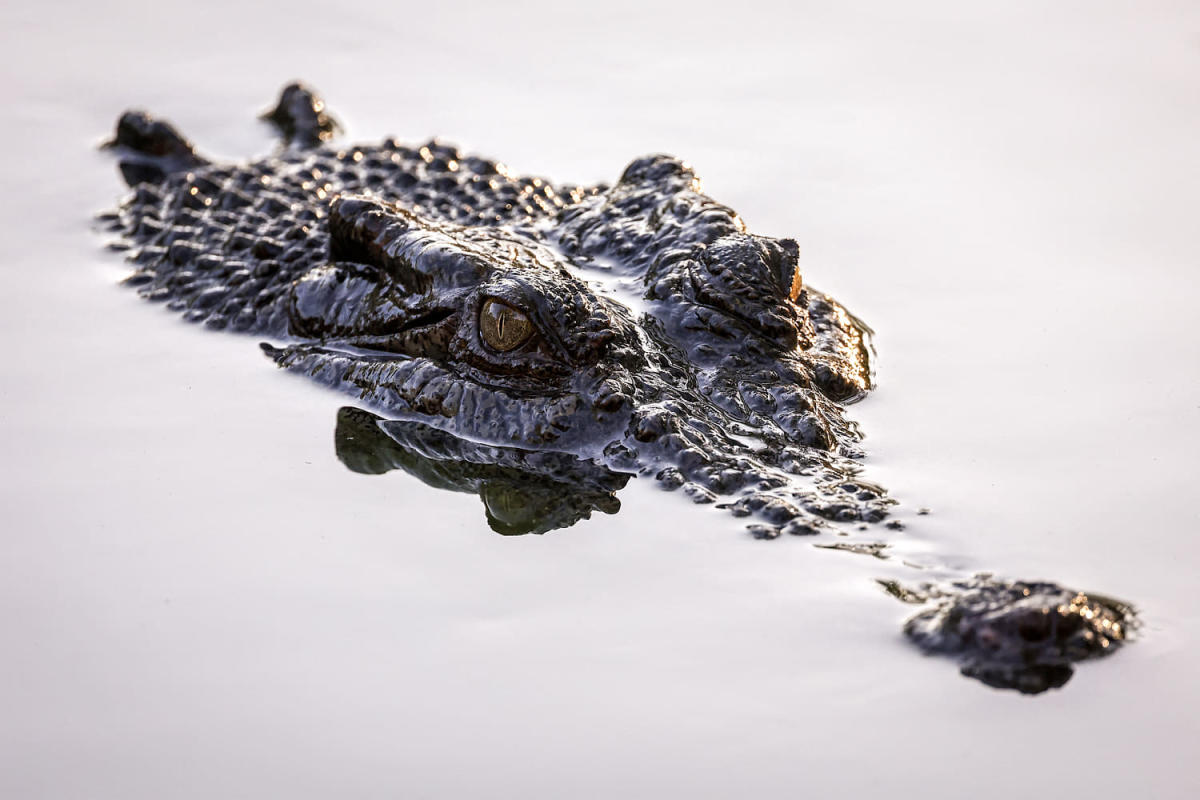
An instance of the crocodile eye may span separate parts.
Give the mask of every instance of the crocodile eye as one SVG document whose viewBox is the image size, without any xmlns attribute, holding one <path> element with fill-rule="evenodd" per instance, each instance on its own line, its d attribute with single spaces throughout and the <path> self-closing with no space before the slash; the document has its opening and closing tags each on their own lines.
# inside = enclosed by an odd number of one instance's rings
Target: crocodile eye
<svg viewBox="0 0 1200 800">
<path fill-rule="evenodd" d="M 500 301 L 492 299 L 485 302 L 481 310 L 479 320 L 481 337 L 488 346 L 499 352 L 511 351 L 528 340 L 534 331 L 534 325 L 526 314 Z"/>
</svg>

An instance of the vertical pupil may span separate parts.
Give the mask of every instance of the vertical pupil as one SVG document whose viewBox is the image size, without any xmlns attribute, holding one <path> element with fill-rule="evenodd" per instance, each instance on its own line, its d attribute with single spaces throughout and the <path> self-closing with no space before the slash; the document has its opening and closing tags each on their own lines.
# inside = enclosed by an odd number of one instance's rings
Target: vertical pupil
<svg viewBox="0 0 1200 800">
<path fill-rule="evenodd" d="M 481 336 L 488 345 L 501 352 L 512 350 L 528 339 L 533 332 L 533 325 L 523 313 L 498 300 L 490 300 L 484 305 L 480 315 Z"/>
</svg>

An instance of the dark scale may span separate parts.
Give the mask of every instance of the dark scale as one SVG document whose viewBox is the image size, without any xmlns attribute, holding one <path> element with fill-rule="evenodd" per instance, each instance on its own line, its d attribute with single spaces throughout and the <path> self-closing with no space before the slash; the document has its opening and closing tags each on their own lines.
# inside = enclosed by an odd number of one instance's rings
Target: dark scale
<svg viewBox="0 0 1200 800">
<path fill-rule="evenodd" d="M 311 90 L 293 83 L 265 116 L 284 137 L 276 154 L 240 165 L 210 163 L 170 124 L 138 111 L 122 114 L 112 146 L 131 191 L 115 213 L 103 215 L 135 270 L 126 282 L 194 322 L 275 339 L 263 349 L 279 365 L 350 394 L 390 419 L 346 408 L 338 420 L 338 456 L 352 469 L 368 473 L 400 468 L 435 486 L 480 494 L 491 526 L 501 533 L 543 532 L 620 506 L 614 494 L 634 473 L 745 518 L 756 538 L 852 532 L 885 520 L 894 501 L 860 475 L 860 433 L 843 411 L 872 388 L 870 329 L 843 307 L 802 280 L 796 242 L 750 234 L 735 212 L 704 194 L 691 167 L 667 155 L 635 159 L 615 184 L 584 187 L 513 175 L 503 166 L 440 141 L 338 146 L 338 124 Z M 1046 584 L 981 580 L 896 594 L 935 602 L 906 629 L 921 648 L 959 656 L 967 673 L 995 685 L 1034 691 L 1062 684 L 1073 662 L 1115 650 L 1129 628 L 1125 607 Z M 637 290 L 640 314 L 605 289 L 615 278 Z M 883 542 L 841 541 L 831 547 L 886 557 Z"/>
</svg>

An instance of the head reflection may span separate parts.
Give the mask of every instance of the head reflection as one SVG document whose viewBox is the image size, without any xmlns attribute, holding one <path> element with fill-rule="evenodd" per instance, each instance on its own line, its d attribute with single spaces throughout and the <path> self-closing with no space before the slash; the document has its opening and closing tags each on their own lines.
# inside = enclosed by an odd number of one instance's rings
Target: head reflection
<svg viewBox="0 0 1200 800">
<path fill-rule="evenodd" d="M 564 453 L 521 450 L 473 443 L 420 423 L 385 419 L 361 409 L 345 406 L 338 411 L 334 445 L 339 460 L 355 473 L 378 475 L 398 468 L 435 488 L 480 495 L 490 529 L 503 535 L 540 534 L 589 518 L 594 509 L 612 515 L 621 508 L 615 494 L 632 477 Z"/>
</svg>

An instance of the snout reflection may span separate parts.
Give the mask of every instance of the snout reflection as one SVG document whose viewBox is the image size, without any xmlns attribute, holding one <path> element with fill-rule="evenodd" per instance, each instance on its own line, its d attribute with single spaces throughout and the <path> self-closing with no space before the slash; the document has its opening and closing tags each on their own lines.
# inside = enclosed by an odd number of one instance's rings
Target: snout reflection
<svg viewBox="0 0 1200 800">
<path fill-rule="evenodd" d="M 492 530 L 503 535 L 541 534 L 588 519 L 594 510 L 613 515 L 621 508 L 615 493 L 624 487 L 631 476 L 564 453 L 533 451 L 477 444 L 417 422 L 385 419 L 360 408 L 344 407 L 338 411 L 335 438 L 336 455 L 347 468 L 361 474 L 376 475 L 399 469 L 438 489 L 477 494 L 483 502 L 486 519 Z"/>
</svg>

